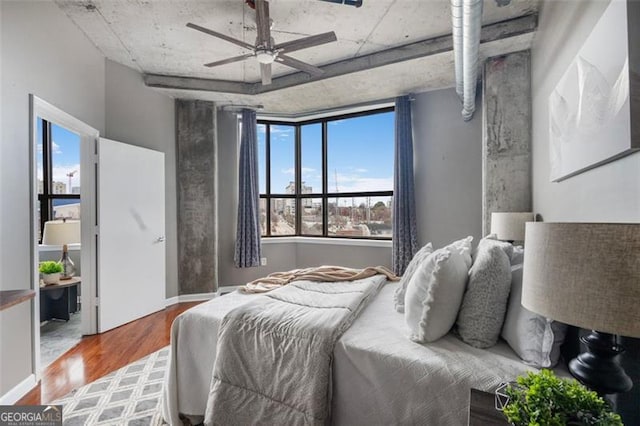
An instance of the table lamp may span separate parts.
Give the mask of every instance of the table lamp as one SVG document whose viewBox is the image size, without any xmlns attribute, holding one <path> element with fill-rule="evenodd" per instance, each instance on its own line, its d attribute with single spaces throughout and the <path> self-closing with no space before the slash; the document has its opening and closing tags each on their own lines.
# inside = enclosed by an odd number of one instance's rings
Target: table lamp
<svg viewBox="0 0 640 426">
<path fill-rule="evenodd" d="M 640 224 L 590 223 L 553 223 L 531 222 L 526 224 L 526 242 L 523 271 L 522 306 L 545 317 L 592 331 L 581 339 L 587 350 L 569 362 L 569 370 L 576 379 L 602 396 L 609 394 L 625 392 L 631 389 L 633 383 L 620 364 L 619 355 L 625 350 L 617 341 L 616 335 L 640 338 Z"/>
<path fill-rule="evenodd" d="M 64 220 L 61 221 L 49 221 L 45 222 L 42 243 L 44 245 L 62 245 L 62 257 L 60 261 L 63 268 L 60 279 L 64 280 L 72 278 L 75 273 L 75 266 L 68 254 L 68 244 L 81 243 L 81 230 L 80 221 Z"/>
<path fill-rule="evenodd" d="M 525 241 L 525 223 L 528 222 L 534 221 L 534 214 L 531 212 L 493 212 L 491 216 L 491 234 L 495 234 L 498 240 L 508 241 L 512 243 L 515 241 Z"/>
</svg>

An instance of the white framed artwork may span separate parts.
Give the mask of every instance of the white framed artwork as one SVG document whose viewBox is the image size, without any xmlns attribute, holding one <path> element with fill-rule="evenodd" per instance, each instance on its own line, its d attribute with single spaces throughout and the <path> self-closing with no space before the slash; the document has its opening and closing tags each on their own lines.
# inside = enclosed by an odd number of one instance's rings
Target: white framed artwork
<svg viewBox="0 0 640 426">
<path fill-rule="evenodd" d="M 549 97 L 550 149 L 550 179 L 557 182 L 612 161 L 640 149 L 640 141 L 632 136 L 630 91 L 629 52 L 628 7 L 627 0 L 612 0 Z"/>
</svg>

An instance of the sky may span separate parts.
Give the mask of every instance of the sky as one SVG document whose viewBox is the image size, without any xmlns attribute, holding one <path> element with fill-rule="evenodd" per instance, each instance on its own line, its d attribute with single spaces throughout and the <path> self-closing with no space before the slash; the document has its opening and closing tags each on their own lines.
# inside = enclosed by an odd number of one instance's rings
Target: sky
<svg viewBox="0 0 640 426">
<path fill-rule="evenodd" d="M 385 113 L 332 121 L 328 122 L 328 183 L 330 192 L 342 192 L 352 192 L 393 190 L 394 132 L 394 112 Z M 289 182 L 294 180 L 295 162 L 295 131 L 293 126 L 271 125 L 271 193 L 285 193 L 285 189 Z M 321 123 L 303 126 L 301 130 L 302 160 L 302 179 L 307 186 L 311 186 L 314 192 L 322 192 Z M 258 136 L 260 193 L 266 192 L 265 174 L 266 162 L 266 146 L 265 125 L 258 125 Z"/>
<path fill-rule="evenodd" d="M 68 187 L 68 178 L 66 175 L 71 172 L 76 171 L 72 179 L 72 187 L 76 186 L 80 186 L 80 137 L 76 134 L 65 129 L 55 124 L 52 124 L 52 144 L 53 148 L 52 159 L 53 182 L 64 182 Z M 43 173 L 42 152 L 42 120 L 39 119 L 37 124 L 38 140 L 39 142 L 37 146 L 38 153 L 37 158 L 37 167 L 38 179 L 42 180 Z M 66 189 L 70 193 L 71 188 Z"/>
</svg>

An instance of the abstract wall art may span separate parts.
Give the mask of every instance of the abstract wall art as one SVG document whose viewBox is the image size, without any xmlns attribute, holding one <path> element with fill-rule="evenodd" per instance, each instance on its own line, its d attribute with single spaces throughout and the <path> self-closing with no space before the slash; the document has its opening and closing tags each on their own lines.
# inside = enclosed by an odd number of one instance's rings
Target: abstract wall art
<svg viewBox="0 0 640 426">
<path fill-rule="evenodd" d="M 593 168 L 612 161 L 640 149 L 640 139 L 632 117 L 637 114 L 638 81 L 637 62 L 636 42 L 632 37 L 634 30 L 631 26 L 638 8 L 626 0 L 612 0 L 549 97 L 551 181 L 560 181 Z"/>
</svg>

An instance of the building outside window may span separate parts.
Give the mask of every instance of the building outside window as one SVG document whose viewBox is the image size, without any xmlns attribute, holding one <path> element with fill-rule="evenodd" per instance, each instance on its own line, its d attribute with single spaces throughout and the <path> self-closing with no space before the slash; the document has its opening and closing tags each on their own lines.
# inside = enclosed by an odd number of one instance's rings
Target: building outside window
<svg viewBox="0 0 640 426">
<path fill-rule="evenodd" d="M 307 236 L 390 239 L 392 235 L 393 173 L 394 157 L 394 108 L 386 108 L 374 111 L 293 123 L 262 120 L 258 120 L 258 141 L 261 224 L 262 236 Z"/>
</svg>

